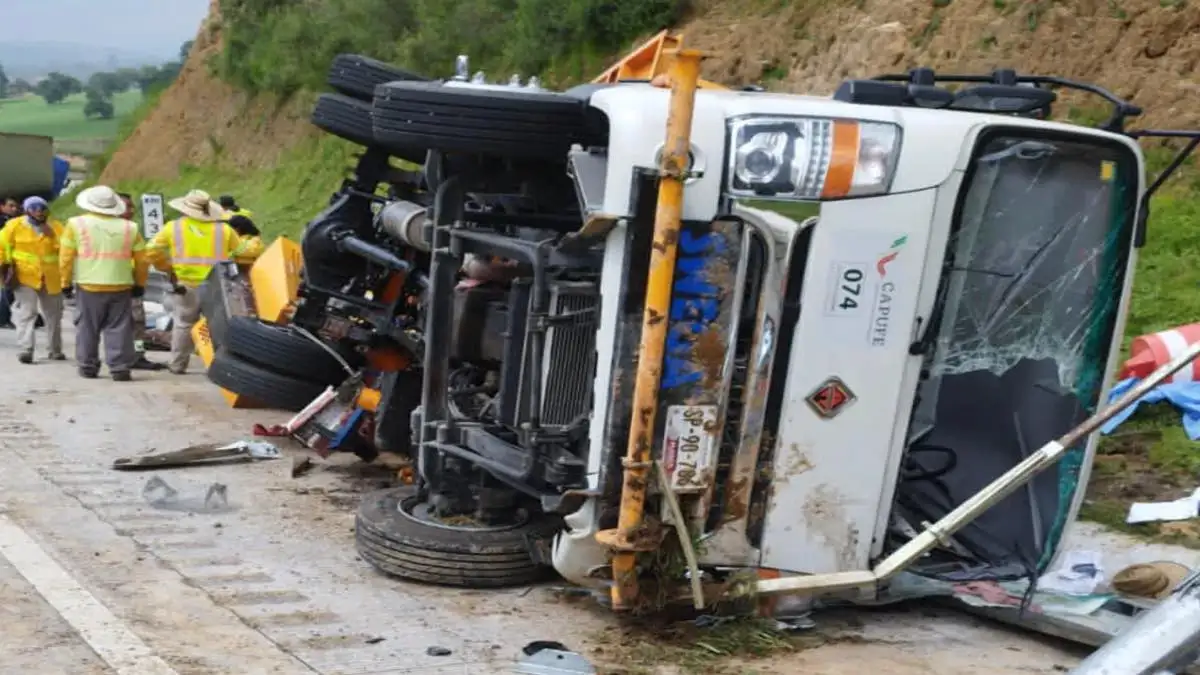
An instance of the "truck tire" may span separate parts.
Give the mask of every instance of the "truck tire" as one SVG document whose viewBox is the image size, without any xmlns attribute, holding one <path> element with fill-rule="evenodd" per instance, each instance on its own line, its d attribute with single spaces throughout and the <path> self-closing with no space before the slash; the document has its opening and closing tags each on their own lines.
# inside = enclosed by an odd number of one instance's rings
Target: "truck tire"
<svg viewBox="0 0 1200 675">
<path fill-rule="evenodd" d="M 237 358 L 223 348 L 217 351 L 207 371 L 207 378 L 218 386 L 231 392 L 245 396 L 255 402 L 268 407 L 295 412 L 302 409 L 326 390 L 324 385 L 281 374 Z"/>
<path fill-rule="evenodd" d="M 328 84 L 339 93 L 367 102 L 372 102 L 376 86 L 393 81 L 427 81 L 429 79 L 366 56 L 355 54 L 339 54 L 332 62 L 327 79 Z"/>
<path fill-rule="evenodd" d="M 311 116 L 312 123 L 319 128 L 338 137 L 363 146 L 376 146 L 372 123 L 372 105 L 342 94 L 320 94 Z"/>
<path fill-rule="evenodd" d="M 554 92 L 490 89 L 417 82 L 391 82 L 377 87 L 374 102 L 374 134 L 380 142 L 410 147 L 422 147 L 434 150 L 519 158 L 565 160 L 572 143 L 590 146 L 603 144 L 606 135 L 598 117 L 590 114 L 583 99 Z"/>
<path fill-rule="evenodd" d="M 291 326 L 271 324 L 251 317 L 235 316 L 230 318 L 225 339 L 224 346 L 230 354 L 250 363 L 267 368 L 279 374 L 323 385 L 338 385 L 345 381 L 350 375 L 338 360 L 327 351 Z M 335 351 L 354 368 L 361 364 L 361 359 L 347 350 L 331 347 Z"/>
<path fill-rule="evenodd" d="M 533 561 L 529 551 L 529 540 L 552 537 L 562 527 L 559 519 L 542 515 L 532 516 L 511 527 L 499 529 L 474 529 L 468 525 L 448 525 L 424 521 L 413 515 L 421 503 L 415 487 L 407 486 L 365 494 L 356 516 L 356 542 L 360 557 L 380 571 L 402 579 L 438 585 L 472 588 L 496 588 L 534 583 L 547 577 L 548 568 Z"/>
</svg>

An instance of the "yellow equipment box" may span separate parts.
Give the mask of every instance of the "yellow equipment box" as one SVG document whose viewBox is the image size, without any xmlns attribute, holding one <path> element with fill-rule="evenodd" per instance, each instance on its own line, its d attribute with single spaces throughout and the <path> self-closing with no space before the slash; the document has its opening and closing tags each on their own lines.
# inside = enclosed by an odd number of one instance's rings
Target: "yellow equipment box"
<svg viewBox="0 0 1200 675">
<path fill-rule="evenodd" d="M 252 290 L 257 316 L 264 321 L 275 323 L 287 323 L 294 305 L 297 299 L 303 260 L 301 248 L 298 243 L 284 237 L 278 237 L 254 262 L 249 274 L 250 285 Z"/>
</svg>

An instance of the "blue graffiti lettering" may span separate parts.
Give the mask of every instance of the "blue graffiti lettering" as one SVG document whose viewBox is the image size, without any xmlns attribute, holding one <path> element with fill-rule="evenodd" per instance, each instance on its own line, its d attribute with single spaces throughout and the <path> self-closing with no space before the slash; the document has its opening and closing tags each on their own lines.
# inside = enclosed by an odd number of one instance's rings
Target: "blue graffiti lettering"
<svg viewBox="0 0 1200 675">
<path fill-rule="evenodd" d="M 681 257 L 677 259 L 674 290 L 677 294 L 681 293 L 685 295 L 707 297 L 719 297 L 720 289 L 705 277 L 705 270 L 707 262 L 706 257 Z"/>
<path fill-rule="evenodd" d="M 728 244 L 720 233 L 709 231 L 697 232 L 685 229 L 680 234 L 675 278 L 665 350 L 661 388 L 666 390 L 693 385 L 701 381 L 703 372 L 693 364 L 692 349 L 695 336 L 702 334 L 720 315 L 723 289 L 709 280 L 706 271 L 711 259 L 727 252 Z"/>
<path fill-rule="evenodd" d="M 672 302 L 670 317 L 671 322 L 691 321 L 706 324 L 716 320 L 720 312 L 720 303 L 718 298 L 706 297 L 689 298 L 685 297 L 676 297 Z"/>
</svg>

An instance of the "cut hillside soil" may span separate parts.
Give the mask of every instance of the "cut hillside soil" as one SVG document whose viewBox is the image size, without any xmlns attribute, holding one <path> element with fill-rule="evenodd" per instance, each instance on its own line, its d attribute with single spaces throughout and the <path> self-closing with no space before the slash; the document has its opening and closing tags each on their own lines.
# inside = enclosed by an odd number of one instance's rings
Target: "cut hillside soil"
<svg viewBox="0 0 1200 675">
<path fill-rule="evenodd" d="M 926 66 L 949 73 L 986 72 L 997 67 L 1013 68 L 1021 72 L 1077 78 L 1104 86 L 1144 107 L 1142 126 L 1186 126 L 1200 123 L 1200 4 L 1169 0 L 700 0 L 696 18 L 680 28 L 688 45 L 713 54 L 704 65 L 704 77 L 727 83 L 761 82 L 771 90 L 829 95 L 843 79 L 906 71 L 911 67 Z"/>
</svg>

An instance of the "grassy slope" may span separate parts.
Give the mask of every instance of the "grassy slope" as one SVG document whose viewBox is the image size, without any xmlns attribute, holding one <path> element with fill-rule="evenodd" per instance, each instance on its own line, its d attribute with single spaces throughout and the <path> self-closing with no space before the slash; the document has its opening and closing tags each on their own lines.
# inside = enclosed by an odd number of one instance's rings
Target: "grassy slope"
<svg viewBox="0 0 1200 675">
<path fill-rule="evenodd" d="M 87 119 L 82 113 L 87 99 L 81 94 L 73 95 L 64 102 L 49 106 L 42 98 L 34 96 L 0 100 L 0 132 L 25 133 L 51 136 L 58 140 L 104 139 L 111 140 L 117 138 L 121 119 L 131 114 L 141 101 L 141 94 L 135 90 L 114 95 L 115 118 L 108 120 Z"/>
<path fill-rule="evenodd" d="M 1141 407 L 1135 417 L 1101 442 L 1083 516 L 1120 530 L 1200 548 L 1200 527 L 1188 524 L 1155 524 L 1132 527 L 1123 524 L 1130 502 L 1170 500 L 1192 492 L 1200 475 L 1200 446 L 1187 438 L 1182 427 L 1180 413 L 1168 404 Z M 1132 337 L 1200 320 L 1200 231 L 1200 181 L 1193 161 L 1185 165 L 1152 203 L 1147 242 L 1140 254 L 1126 336 L 1126 346 Z"/>
<path fill-rule="evenodd" d="M 234 194 L 242 206 L 253 211 L 255 222 L 271 240 L 278 235 L 297 235 L 310 218 L 326 206 L 331 195 L 347 172 L 358 149 L 354 145 L 331 136 L 325 136 L 312 140 L 304 141 L 292 149 L 278 165 L 270 169 L 255 171 L 242 171 L 226 166 L 182 166 L 178 179 L 168 182 L 143 180 L 122 182 L 115 187 L 130 193 L 160 192 L 168 199 L 182 195 L 194 188 L 202 189 L 213 195 Z"/>
</svg>

